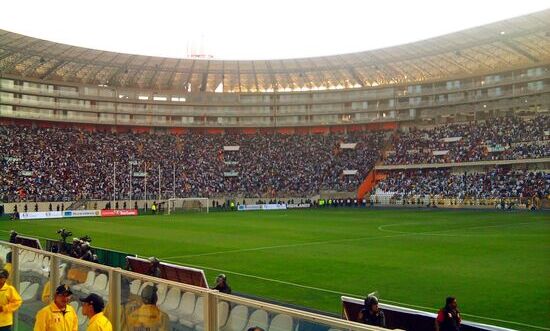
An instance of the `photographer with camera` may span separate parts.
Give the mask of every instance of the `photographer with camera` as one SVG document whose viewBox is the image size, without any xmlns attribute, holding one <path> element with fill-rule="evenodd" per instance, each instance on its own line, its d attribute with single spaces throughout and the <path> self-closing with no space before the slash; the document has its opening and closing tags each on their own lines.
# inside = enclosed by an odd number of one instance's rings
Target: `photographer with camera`
<svg viewBox="0 0 550 331">
<path fill-rule="evenodd" d="M 59 246 L 58 252 L 66 254 L 69 253 L 67 249 L 67 238 L 71 236 L 72 236 L 72 232 L 69 231 L 64 228 L 62 228 L 57 231 L 57 234 L 59 234 L 61 238 L 59 242 Z"/>
</svg>

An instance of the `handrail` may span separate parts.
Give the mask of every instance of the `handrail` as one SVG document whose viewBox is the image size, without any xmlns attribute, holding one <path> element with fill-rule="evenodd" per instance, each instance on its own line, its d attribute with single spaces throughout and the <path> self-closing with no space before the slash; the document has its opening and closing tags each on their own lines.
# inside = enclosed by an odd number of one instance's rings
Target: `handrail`
<svg viewBox="0 0 550 331">
<path fill-rule="evenodd" d="M 387 165 L 378 165 L 373 169 L 380 170 L 397 170 L 420 169 L 439 168 L 462 167 L 480 166 L 493 165 L 502 165 L 521 164 L 544 163 L 550 162 L 550 158 L 523 159 L 499 160 L 480 161 L 470 162 L 442 163 L 431 163 L 409 164 Z"/>
<path fill-rule="evenodd" d="M 162 284 L 185 291 L 194 293 L 204 297 L 204 323 L 205 331 L 217 331 L 217 301 L 222 300 L 264 309 L 268 312 L 286 314 L 302 320 L 318 323 L 341 329 L 363 331 L 378 331 L 387 329 L 367 325 L 294 309 L 228 294 L 221 293 L 215 290 L 195 286 L 155 277 L 117 268 L 110 267 L 60 254 L 11 243 L 0 241 L 0 245 L 9 247 L 16 253 L 12 261 L 13 280 L 19 279 L 21 272 L 19 266 L 18 252 L 28 251 L 50 257 L 50 267 L 52 271 L 49 276 L 52 286 L 52 292 L 59 283 L 57 270 L 62 262 L 68 262 L 72 265 L 88 268 L 92 270 L 99 270 L 109 275 L 110 285 L 108 290 L 114 303 L 110 308 L 114 316 L 119 316 L 118 312 L 122 306 L 117 304 L 121 286 L 120 277 L 125 277 L 155 284 Z M 115 326 L 120 326 L 116 317 L 112 320 Z M 18 288 L 20 283 L 17 281 L 14 285 Z"/>
<path fill-rule="evenodd" d="M 387 329 L 355 322 L 351 321 L 347 321 L 333 317 L 326 316 L 308 312 L 302 311 L 295 309 L 263 302 L 250 299 L 222 293 L 217 293 L 216 296 L 220 299 L 224 299 L 235 303 L 267 310 L 282 314 L 286 314 L 294 317 L 303 318 L 312 322 L 334 325 L 338 327 L 347 328 L 351 327 L 351 330 L 366 330 L 370 331 L 387 330 Z"/>
</svg>

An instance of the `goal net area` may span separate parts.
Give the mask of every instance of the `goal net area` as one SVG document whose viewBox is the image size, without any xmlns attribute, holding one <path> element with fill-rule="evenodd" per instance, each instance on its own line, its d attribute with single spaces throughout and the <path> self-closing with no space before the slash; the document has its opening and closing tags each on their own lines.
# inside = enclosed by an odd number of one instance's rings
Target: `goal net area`
<svg viewBox="0 0 550 331">
<path fill-rule="evenodd" d="M 188 212 L 204 212 L 209 213 L 209 198 L 170 198 L 167 202 L 166 214 L 171 215 L 169 214 Z"/>
</svg>

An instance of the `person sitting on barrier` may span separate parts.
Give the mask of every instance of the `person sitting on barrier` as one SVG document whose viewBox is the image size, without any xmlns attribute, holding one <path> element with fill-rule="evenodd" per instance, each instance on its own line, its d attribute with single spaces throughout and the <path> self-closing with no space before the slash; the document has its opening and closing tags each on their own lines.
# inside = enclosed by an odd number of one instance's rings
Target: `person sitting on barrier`
<svg viewBox="0 0 550 331">
<path fill-rule="evenodd" d="M 435 331 L 460 331 L 461 317 L 459 311 L 458 311 L 456 298 L 452 297 L 447 297 L 445 307 L 441 308 L 438 313 L 435 323 Z"/>
<path fill-rule="evenodd" d="M 216 281 L 216 286 L 212 289 L 217 290 L 222 293 L 231 294 L 231 288 L 228 284 L 227 282 L 227 278 L 225 274 L 221 274 L 217 276 Z"/>
<path fill-rule="evenodd" d="M 12 327 L 13 323 L 13 313 L 22 305 L 22 300 L 19 294 L 15 288 L 7 283 L 7 279 L 9 278 L 9 273 L 5 270 L 0 270 L 0 330 L 5 331 L 10 331 Z"/>
<path fill-rule="evenodd" d="M 86 331 L 113 331 L 112 325 L 108 318 L 103 314 L 105 304 L 101 296 L 94 293 L 90 293 L 87 297 L 79 299 L 82 303 L 82 314 L 89 318 L 89 322 Z"/>
<path fill-rule="evenodd" d="M 57 287 L 55 292 L 54 301 L 40 310 L 36 315 L 36 319 L 33 331 L 78 331 L 78 318 L 74 308 L 70 305 L 68 305 L 71 299 L 72 292 L 68 285 L 62 284 Z"/>
<path fill-rule="evenodd" d="M 365 324 L 377 326 L 382 327 L 386 327 L 384 312 L 378 308 L 378 298 L 373 295 L 369 295 L 365 300 L 363 309 L 359 312 L 358 321 Z"/>
<path fill-rule="evenodd" d="M 159 278 L 162 278 L 162 271 L 160 267 L 160 261 L 155 257 L 153 256 L 148 259 L 149 263 L 149 268 L 147 272 L 147 275 Z"/>
<path fill-rule="evenodd" d="M 129 314 L 127 318 L 127 330 L 132 331 L 148 330 L 149 331 L 165 331 L 170 330 L 170 327 L 168 315 L 159 309 L 156 304 L 158 299 L 157 290 L 156 286 L 149 285 L 144 288 L 141 294 L 141 297 L 143 304 L 138 308 Z"/>
</svg>

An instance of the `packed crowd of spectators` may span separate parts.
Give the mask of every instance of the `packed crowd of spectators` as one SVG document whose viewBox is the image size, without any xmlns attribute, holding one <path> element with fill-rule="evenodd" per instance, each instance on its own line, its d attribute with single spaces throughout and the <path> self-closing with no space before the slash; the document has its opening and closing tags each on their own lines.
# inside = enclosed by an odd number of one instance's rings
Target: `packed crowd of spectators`
<svg viewBox="0 0 550 331">
<path fill-rule="evenodd" d="M 550 157 L 550 136 L 548 132 L 550 128 L 550 115 L 539 115 L 535 118 L 525 119 L 515 117 L 493 118 L 483 122 L 463 124 L 450 124 L 427 129 L 412 129 L 408 132 L 403 132 L 396 134 L 392 137 L 392 146 L 385 157 L 384 164 L 391 164 L 447 163 L 518 159 Z M 458 140 L 446 142 L 445 138 L 454 138 Z"/>
<path fill-rule="evenodd" d="M 214 197 L 229 193 L 244 196 L 307 195 L 316 193 L 322 190 L 355 191 L 379 158 L 386 136 L 382 132 L 318 135 L 255 135 L 237 134 L 215 135 L 193 134 L 176 135 L 143 133 L 114 133 L 82 131 L 78 129 L 36 128 L 21 126 L 1 126 L 0 131 L 0 200 L 7 202 L 24 201 L 68 201 L 80 198 L 97 199 L 112 199 L 115 191 L 117 199 L 128 199 L 130 195 L 130 167 L 134 174 L 131 182 L 133 199 L 144 199 L 147 182 L 147 194 L 150 199 L 159 199 L 159 166 L 161 197 Z M 340 143 L 357 143 L 355 149 L 340 149 Z M 240 146 L 239 151 L 224 151 L 223 146 Z M 359 170 L 356 175 L 343 175 L 343 170 Z M 233 172 L 238 176 L 223 176 Z"/>
<path fill-rule="evenodd" d="M 454 173 L 449 169 L 423 169 L 403 171 L 390 171 L 385 179 L 378 183 L 375 189 L 376 193 L 391 193 L 397 198 L 420 197 L 428 197 L 435 196 L 447 198 L 517 198 L 546 197 L 550 192 L 550 174 L 538 171 L 521 170 L 504 167 L 496 167 L 486 172 Z"/>
<path fill-rule="evenodd" d="M 333 133 L 326 135 L 261 135 L 233 134 L 217 135 L 195 134 L 171 135 L 167 134 L 91 132 L 77 129 L 33 128 L 26 126 L 1 126 L 0 131 L 0 200 L 6 202 L 29 201 L 69 201 L 81 198 L 106 200 L 113 199 L 144 199 L 146 192 L 149 199 L 176 197 L 214 197 L 229 194 L 245 197 L 305 196 L 324 191 L 352 192 L 356 190 L 368 173 L 381 158 L 381 153 L 388 141 L 388 133 L 374 132 Z M 539 115 L 532 119 L 512 118 L 496 118 L 477 123 L 444 125 L 428 129 L 414 129 L 393 134 L 384 162 L 390 164 L 431 163 L 550 157 L 550 115 Z M 495 194 L 498 187 L 483 174 L 451 175 L 448 170 L 423 170 L 411 178 L 395 173 L 379 186 L 389 189 L 398 188 L 408 195 L 417 191 L 450 195 L 461 193 L 476 196 Z M 355 148 L 341 149 L 340 143 L 356 143 Z M 223 146 L 240 146 L 237 151 L 226 151 Z M 530 179 L 510 174 L 510 180 Z M 344 170 L 357 170 L 356 174 L 344 175 Z M 434 155 L 433 151 L 449 151 L 440 155 Z M 517 194 L 512 190 L 507 194 Z"/>
</svg>

